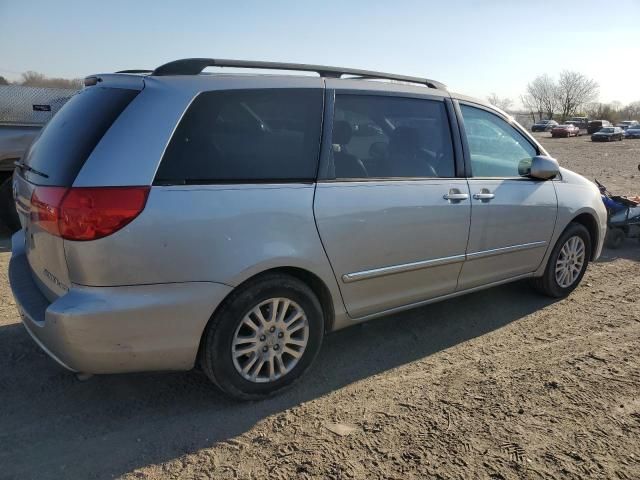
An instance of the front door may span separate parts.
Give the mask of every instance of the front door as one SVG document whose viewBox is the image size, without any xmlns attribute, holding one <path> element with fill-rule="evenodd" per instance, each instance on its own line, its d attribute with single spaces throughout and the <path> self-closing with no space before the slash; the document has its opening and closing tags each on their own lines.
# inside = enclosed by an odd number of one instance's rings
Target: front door
<svg viewBox="0 0 640 480">
<path fill-rule="evenodd" d="M 336 94 L 330 157 L 327 168 L 327 179 L 318 181 L 314 207 L 319 233 L 337 279 L 347 310 L 352 317 L 361 317 L 454 292 L 465 255 L 470 218 L 470 198 L 466 180 L 455 176 L 453 148 L 446 108 L 442 98 L 424 99 L 354 94 Z"/>
<path fill-rule="evenodd" d="M 472 216 L 466 260 L 461 273 L 458 289 L 463 290 L 534 272 L 542 262 L 554 229 L 557 210 L 557 199 L 553 181 L 543 181 L 521 176 L 533 157 L 539 153 L 534 145 L 514 127 L 502 118 L 488 110 L 463 103 L 461 109 L 468 146 L 472 176 L 468 180 L 472 206 Z"/>
</svg>

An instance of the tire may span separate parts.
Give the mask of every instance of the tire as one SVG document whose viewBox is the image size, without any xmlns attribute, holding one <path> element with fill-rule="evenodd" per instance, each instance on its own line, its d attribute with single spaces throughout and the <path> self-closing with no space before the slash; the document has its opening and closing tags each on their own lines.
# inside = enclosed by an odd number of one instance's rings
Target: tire
<svg viewBox="0 0 640 480">
<path fill-rule="evenodd" d="M 588 265 L 591 249 L 591 240 L 589 232 L 583 225 L 576 223 L 570 223 L 558 240 L 550 255 L 543 276 L 533 279 L 533 286 L 542 294 L 555 298 L 562 298 L 568 296 L 579 284 L 583 277 Z M 558 280 L 556 273 L 556 268 L 564 246 L 577 237 L 581 240 L 584 250 L 582 258 L 582 264 L 579 271 L 569 284 L 562 285 Z"/>
<path fill-rule="evenodd" d="M 209 379 L 227 395 L 237 400 L 256 400 L 273 395 L 292 385 L 312 364 L 320 350 L 324 333 L 324 319 L 321 305 L 316 295 L 306 284 L 291 276 L 279 273 L 269 273 L 252 280 L 230 295 L 211 319 L 204 332 L 200 352 L 200 366 Z M 270 334 L 271 323 L 262 324 L 254 312 L 259 309 L 264 318 L 269 321 L 274 299 L 278 301 L 275 309 L 279 316 L 286 304 L 285 300 L 290 302 L 283 318 L 289 317 L 289 323 L 280 323 L 278 329 Z M 240 350 L 250 348 L 255 350 L 248 354 L 234 356 L 234 348 Z M 288 352 L 302 348 L 301 356 L 297 359 Z M 241 341 L 234 347 L 234 338 L 249 338 L 250 334 L 251 340 Z M 306 346 L 300 347 L 288 342 L 303 342 L 306 335 Z M 295 321 L 296 309 L 303 311 L 303 316 Z M 297 338 L 285 336 L 285 330 L 293 331 Z M 271 379 L 266 377 L 276 370 L 280 371 Z M 248 329 L 247 317 L 254 326 Z M 241 372 L 243 367 L 248 369 L 246 375 Z M 281 362 L 277 361 L 276 355 L 280 355 Z M 287 339 L 280 340 L 281 335 Z M 303 327 L 305 319 L 307 327 Z M 253 380 L 245 376 L 253 376 Z"/>
<path fill-rule="evenodd" d="M 607 233 L 605 240 L 605 244 L 608 248 L 613 249 L 619 249 L 622 245 L 626 236 L 623 230 L 619 228 L 610 228 Z"/>
<path fill-rule="evenodd" d="M 0 182 L 0 223 L 13 233 L 21 228 L 19 218 L 15 206 L 12 189 L 12 177 L 11 175 Z"/>
</svg>

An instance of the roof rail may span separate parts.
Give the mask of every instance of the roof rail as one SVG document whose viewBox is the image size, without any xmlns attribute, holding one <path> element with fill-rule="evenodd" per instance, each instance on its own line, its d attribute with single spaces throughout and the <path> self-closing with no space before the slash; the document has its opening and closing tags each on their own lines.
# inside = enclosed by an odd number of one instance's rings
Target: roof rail
<svg viewBox="0 0 640 480">
<path fill-rule="evenodd" d="M 131 74 L 149 74 L 153 72 L 153 70 L 143 69 L 131 69 L 129 70 L 125 70 L 117 71 L 114 73 Z"/>
<path fill-rule="evenodd" d="M 150 75 L 157 76 L 182 75 L 196 75 L 200 73 L 207 67 L 223 67 L 259 69 L 286 70 L 316 72 L 322 77 L 335 78 L 340 78 L 344 75 L 349 75 L 365 79 L 383 79 L 422 84 L 435 89 L 446 90 L 446 86 L 439 82 L 425 78 L 356 69 L 317 65 L 289 63 L 223 59 L 201 58 L 190 58 L 173 61 L 157 67 Z"/>
</svg>

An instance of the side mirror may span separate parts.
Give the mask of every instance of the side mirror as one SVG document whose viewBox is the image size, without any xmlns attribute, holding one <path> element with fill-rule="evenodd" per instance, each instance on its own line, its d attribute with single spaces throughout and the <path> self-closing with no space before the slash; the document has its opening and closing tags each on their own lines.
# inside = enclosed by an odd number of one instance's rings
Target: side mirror
<svg viewBox="0 0 640 480">
<path fill-rule="evenodd" d="M 521 176 L 530 176 L 528 177 L 544 180 L 548 180 L 556 177 L 559 173 L 559 165 L 556 160 L 550 157 L 540 155 L 529 159 L 523 160 L 519 165 L 519 172 Z"/>
</svg>

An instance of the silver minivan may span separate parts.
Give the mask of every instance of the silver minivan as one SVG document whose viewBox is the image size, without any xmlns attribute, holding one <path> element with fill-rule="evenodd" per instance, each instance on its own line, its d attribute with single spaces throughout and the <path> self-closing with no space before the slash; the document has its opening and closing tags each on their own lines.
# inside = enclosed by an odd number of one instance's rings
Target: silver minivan
<svg viewBox="0 0 640 480">
<path fill-rule="evenodd" d="M 428 79 L 324 66 L 187 58 L 151 70 L 89 76 L 83 89 L 54 116 L 19 164 L 14 180 L 14 193 L 22 227 L 13 237 L 9 279 L 27 331 L 48 354 L 71 371 L 99 374 L 155 370 L 188 370 L 197 365 L 227 394 L 240 399 L 260 398 L 286 388 L 311 365 L 321 346 L 324 334 L 366 320 L 528 277 L 539 291 L 554 297 L 565 297 L 579 284 L 589 262 L 598 258 L 606 231 L 606 213 L 597 188 L 584 178 L 563 168 L 511 117 L 480 100 L 450 93 L 443 84 Z M 216 74 L 202 73 L 207 66 L 302 71 L 303 75 Z"/>
</svg>

